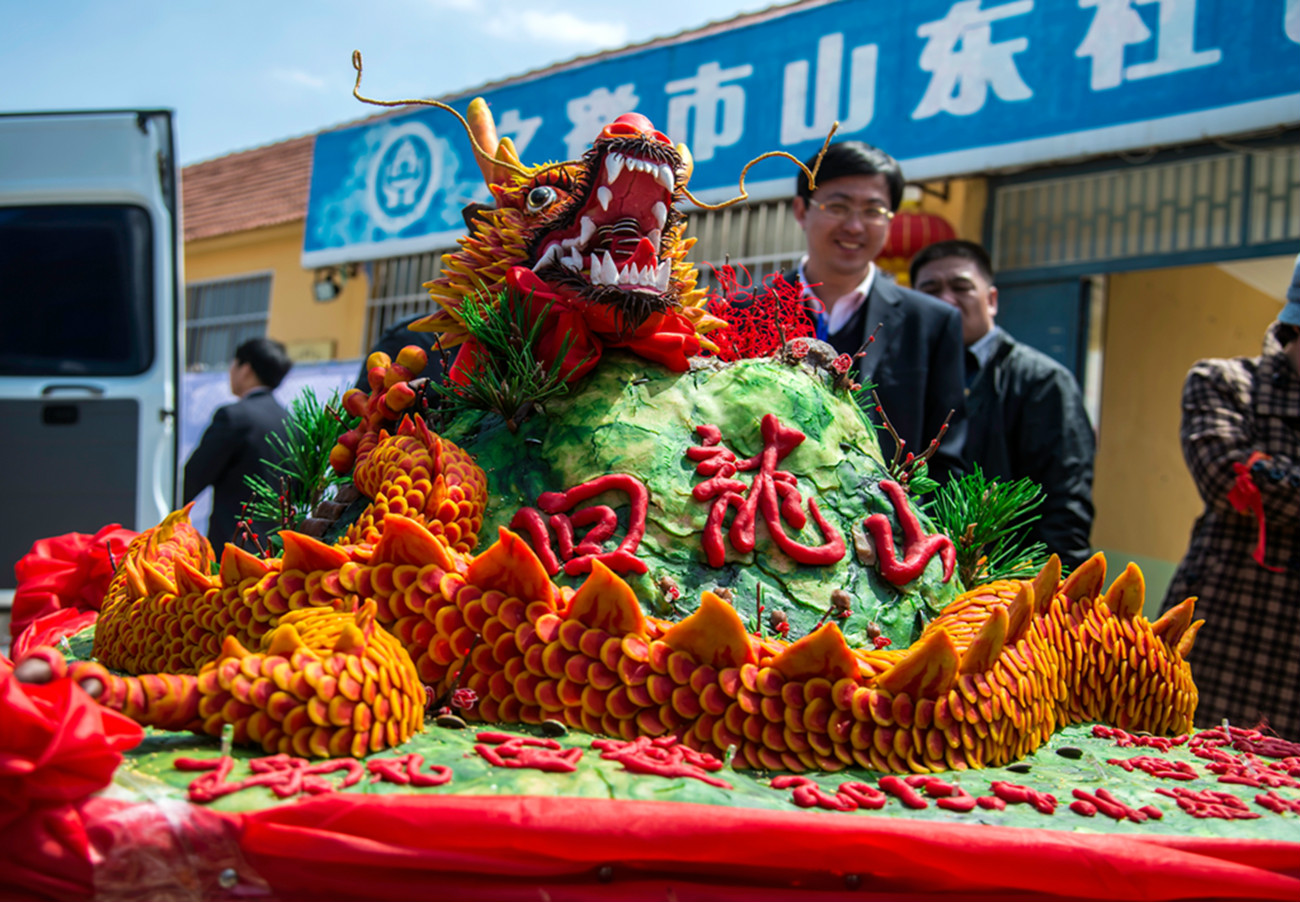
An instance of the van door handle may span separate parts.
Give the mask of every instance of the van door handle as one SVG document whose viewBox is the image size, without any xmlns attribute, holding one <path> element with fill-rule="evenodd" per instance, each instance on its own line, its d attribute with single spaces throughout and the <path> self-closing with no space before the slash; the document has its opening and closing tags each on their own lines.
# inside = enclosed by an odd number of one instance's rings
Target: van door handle
<svg viewBox="0 0 1300 902">
<path fill-rule="evenodd" d="M 88 395 L 92 397 L 102 397 L 105 393 L 102 387 L 92 384 L 70 383 L 44 385 L 41 393 L 42 398 L 67 392 Z"/>
</svg>

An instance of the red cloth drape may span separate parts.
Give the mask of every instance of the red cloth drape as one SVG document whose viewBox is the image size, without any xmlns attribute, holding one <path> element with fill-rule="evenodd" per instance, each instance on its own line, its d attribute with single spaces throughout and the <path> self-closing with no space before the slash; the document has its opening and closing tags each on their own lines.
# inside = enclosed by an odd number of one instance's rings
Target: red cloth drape
<svg viewBox="0 0 1300 902">
<path fill-rule="evenodd" d="M 13 601 L 10 634 L 16 638 L 34 622 L 68 609 L 81 613 L 99 610 L 114 572 L 114 562 L 120 559 L 137 533 L 111 523 L 93 535 L 72 533 L 40 540 L 15 564 L 16 590 Z M 52 626 L 56 621 L 47 621 L 44 628 Z"/>
</svg>

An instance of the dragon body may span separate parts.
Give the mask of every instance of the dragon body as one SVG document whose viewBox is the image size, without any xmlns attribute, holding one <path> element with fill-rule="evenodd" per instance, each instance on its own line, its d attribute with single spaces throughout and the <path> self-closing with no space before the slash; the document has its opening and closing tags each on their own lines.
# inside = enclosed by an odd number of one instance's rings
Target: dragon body
<svg viewBox="0 0 1300 902">
<path fill-rule="evenodd" d="M 676 623 L 646 615 L 629 585 L 597 558 L 577 588 L 554 583 L 531 546 L 506 529 L 486 550 L 478 549 L 487 495 L 485 474 L 464 451 L 388 403 L 416 373 L 395 363 L 372 372 L 371 415 L 354 433 L 345 455 L 357 485 L 373 502 L 335 546 L 286 530 L 282 557 L 262 559 L 227 545 L 214 574 L 212 551 L 181 510 L 133 541 L 109 589 L 96 630 L 94 662 L 72 664 L 75 677 L 103 683 L 102 701 L 145 724 L 217 734 L 232 724 L 236 740 L 298 755 L 364 754 L 399 744 L 422 727 L 426 702 L 465 687 L 477 696 L 470 718 L 501 723 L 560 720 L 575 728 L 627 739 L 673 735 L 694 747 L 757 768 L 832 771 L 855 765 L 881 771 L 922 772 L 1003 764 L 1030 753 L 1062 725 L 1098 719 L 1133 731 L 1180 732 L 1191 728 L 1197 694 L 1185 659 L 1197 631 L 1191 599 L 1152 623 L 1142 617 L 1143 582 L 1131 565 L 1103 592 L 1105 561 L 1098 555 L 1063 581 L 1055 558 L 1034 580 L 987 584 L 956 598 L 906 650 L 851 649 L 834 621 L 793 642 L 749 633 L 735 609 L 711 591 L 701 592 L 698 610 Z M 469 112 L 496 207 L 473 215 L 470 232 L 430 290 L 441 309 L 423 324 L 464 347 L 452 373 L 474 366 L 474 339 L 466 327 L 466 305 L 475 294 L 507 289 L 548 298 L 551 334 L 582 339 L 568 376 L 576 379 L 603 345 L 621 346 L 670 367 L 681 366 L 717 321 L 704 311 L 679 214 L 673 210 L 689 175 L 690 159 L 635 113 L 610 123 L 581 162 L 523 168 L 480 104 Z"/>
<path fill-rule="evenodd" d="M 74 664 L 79 679 L 93 676 L 106 683 L 105 702 L 146 724 L 216 733 L 232 722 L 237 739 L 296 754 L 374 751 L 399 743 L 419 728 L 427 684 L 439 695 L 463 684 L 480 699 L 472 715 L 484 721 L 537 723 L 556 718 L 578 729 L 626 738 L 671 734 L 716 755 L 735 745 L 740 761 L 757 768 L 838 770 L 853 765 L 897 773 L 1001 765 L 1031 752 L 1062 726 L 1096 719 L 1135 731 L 1180 732 L 1190 728 L 1197 696 L 1185 658 L 1197 631 L 1191 599 L 1151 624 L 1140 614 L 1144 592 L 1140 573 L 1131 566 L 1103 593 L 1104 559 L 1097 556 L 1063 582 L 1055 561 L 1032 581 L 990 583 L 961 596 L 932 621 L 914 646 L 901 651 L 851 649 L 832 622 L 794 643 L 749 635 L 735 609 L 707 590 L 696 613 L 677 623 L 646 616 L 628 584 L 598 562 L 577 590 L 553 583 L 530 546 L 509 531 L 478 555 L 455 546 L 476 533 L 482 481 L 454 447 L 409 419 L 399 435 L 382 437 L 370 459 L 388 461 L 387 490 L 362 519 L 368 542 L 332 546 L 288 532 L 282 558 L 262 560 L 228 545 L 215 577 L 205 575 L 211 552 L 180 512 L 133 542 L 105 606 L 94 652 L 107 666 L 197 672 L 197 676 L 114 677 L 99 664 Z M 463 482 L 436 470 L 411 480 L 412 460 L 452 462 Z M 435 500 L 440 479 L 444 494 L 466 492 L 459 504 Z"/>
</svg>

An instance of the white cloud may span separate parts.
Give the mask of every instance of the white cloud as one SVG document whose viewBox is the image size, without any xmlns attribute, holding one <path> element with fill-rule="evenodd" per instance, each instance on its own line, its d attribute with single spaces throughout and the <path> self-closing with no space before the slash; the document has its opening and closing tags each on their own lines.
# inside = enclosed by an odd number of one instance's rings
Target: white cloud
<svg viewBox="0 0 1300 902">
<path fill-rule="evenodd" d="M 447 9 L 461 11 L 475 11 L 481 8 L 480 0 L 430 0 L 433 7 L 440 9 Z"/>
<path fill-rule="evenodd" d="M 271 73 L 272 77 L 283 83 L 298 87 L 304 87 L 316 91 L 323 90 L 327 85 L 326 80 L 302 70 L 294 69 L 274 69 Z"/>
<path fill-rule="evenodd" d="M 544 12 L 533 10 L 522 10 L 514 13 L 507 18 L 495 18 L 486 24 L 486 30 L 498 38 L 533 39 L 549 43 L 598 48 L 612 48 L 628 43 L 628 27 L 625 23 L 596 21 L 582 18 L 566 11 Z"/>
</svg>

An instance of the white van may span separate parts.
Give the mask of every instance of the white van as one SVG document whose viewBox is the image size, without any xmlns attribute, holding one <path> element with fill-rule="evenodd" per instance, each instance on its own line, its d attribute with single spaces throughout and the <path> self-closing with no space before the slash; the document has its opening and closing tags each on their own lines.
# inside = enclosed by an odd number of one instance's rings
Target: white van
<svg viewBox="0 0 1300 902">
<path fill-rule="evenodd" d="M 73 531 L 90 533 L 111 522 L 139 530 L 158 523 L 172 508 L 176 492 L 178 361 L 183 360 L 178 185 L 170 110 L 0 114 L 0 504 L 0 591 L 15 586 L 13 565 L 37 539 Z"/>
</svg>

